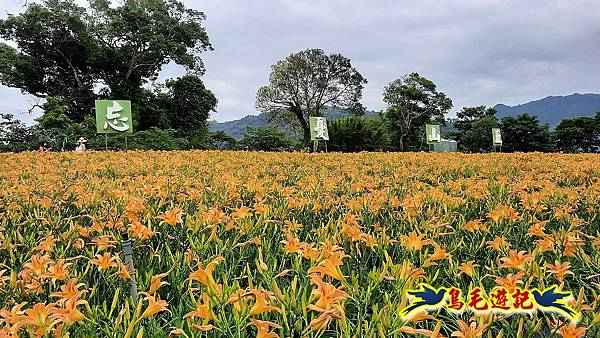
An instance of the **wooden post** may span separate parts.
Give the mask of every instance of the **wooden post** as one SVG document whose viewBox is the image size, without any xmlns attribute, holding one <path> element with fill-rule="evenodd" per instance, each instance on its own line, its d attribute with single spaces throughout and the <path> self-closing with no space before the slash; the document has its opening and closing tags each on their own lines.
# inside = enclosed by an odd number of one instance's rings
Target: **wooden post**
<svg viewBox="0 0 600 338">
<path fill-rule="evenodd" d="M 129 281 L 130 290 L 130 294 L 135 304 L 138 302 L 138 297 L 137 286 L 135 282 L 135 270 L 133 262 L 132 254 L 133 254 L 131 238 L 130 240 L 125 232 L 122 242 L 122 248 L 125 260 L 125 264 L 129 273 L 131 277 Z"/>
</svg>

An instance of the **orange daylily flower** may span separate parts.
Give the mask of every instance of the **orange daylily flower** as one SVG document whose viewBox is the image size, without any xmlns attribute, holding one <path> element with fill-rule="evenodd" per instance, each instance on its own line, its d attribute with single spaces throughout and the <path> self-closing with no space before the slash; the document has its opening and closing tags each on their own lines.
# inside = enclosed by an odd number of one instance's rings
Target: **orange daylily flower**
<svg viewBox="0 0 600 338">
<path fill-rule="evenodd" d="M 146 226 L 140 222 L 136 220 L 131 223 L 128 230 L 130 233 L 132 238 L 146 240 L 156 235 L 156 231 L 152 230 L 151 228 Z"/>
<path fill-rule="evenodd" d="M 291 233 L 287 233 L 287 240 L 282 240 L 281 243 L 285 244 L 284 248 L 286 253 L 301 253 L 302 251 L 301 244 Z"/>
<path fill-rule="evenodd" d="M 104 270 L 112 267 L 116 267 L 117 266 L 116 261 L 117 261 L 117 257 L 111 256 L 110 253 L 106 252 L 101 256 L 98 254 L 96 254 L 96 258 L 89 261 L 91 263 L 98 266 L 99 270 Z"/>
<path fill-rule="evenodd" d="M 431 315 L 425 310 L 420 310 L 412 315 L 409 320 L 410 322 L 415 323 L 416 323 L 423 320 L 433 320 L 436 318 Z"/>
<path fill-rule="evenodd" d="M 234 209 L 232 213 L 232 216 L 237 219 L 242 219 L 248 217 L 252 215 L 252 213 L 251 209 L 246 206 L 241 206 L 241 207 Z"/>
<path fill-rule="evenodd" d="M 486 215 L 494 222 L 498 222 L 503 216 L 503 213 L 498 209 L 495 209 Z"/>
<path fill-rule="evenodd" d="M 114 248 L 115 246 L 116 241 L 109 239 L 112 237 L 108 235 L 102 235 L 92 240 L 92 243 L 94 243 L 98 249 L 99 252 L 105 251 L 109 248 Z"/>
<path fill-rule="evenodd" d="M 219 256 L 207 264 L 205 269 L 202 268 L 202 265 L 199 261 L 198 265 L 198 269 L 189 276 L 189 281 L 197 281 L 206 286 L 210 292 L 220 295 L 222 292 L 222 286 L 215 281 L 212 275 L 212 273 L 217 265 L 225 259 L 223 257 Z"/>
<path fill-rule="evenodd" d="M 474 264 L 474 261 L 469 261 L 466 263 L 461 263 L 459 267 L 460 272 L 459 275 L 463 273 L 469 275 L 467 276 L 473 277 L 474 273 L 474 268 L 478 266 L 477 264 Z"/>
<path fill-rule="evenodd" d="M 404 259 L 400 268 L 394 275 L 395 277 L 408 282 L 412 282 L 424 277 L 426 272 L 421 268 L 417 268 L 410 262 L 411 261 Z"/>
<path fill-rule="evenodd" d="M 47 269 L 52 262 L 52 259 L 47 255 L 40 256 L 38 255 L 32 255 L 29 262 L 25 263 L 23 267 L 22 273 L 28 271 L 38 276 L 44 275 L 46 273 Z"/>
<path fill-rule="evenodd" d="M 183 222 L 182 218 L 183 214 L 183 211 L 179 208 L 173 208 L 158 217 L 160 219 L 162 219 L 161 223 L 163 222 L 172 226 L 174 226 L 179 223 Z"/>
<path fill-rule="evenodd" d="M 128 267 L 123 263 L 119 260 L 117 260 L 117 264 L 118 270 L 114 275 L 118 276 L 119 277 L 126 281 L 127 281 L 133 278 L 132 277 Z"/>
<path fill-rule="evenodd" d="M 145 300 L 148 301 L 148 305 L 142 314 L 140 318 L 145 318 L 150 317 L 157 313 L 164 311 L 168 311 L 168 305 L 166 301 L 160 299 L 159 295 L 153 296 L 147 293 L 141 293 L 145 295 Z"/>
<path fill-rule="evenodd" d="M 302 257 L 309 260 L 314 260 L 314 261 L 318 260 L 321 255 L 320 251 L 314 247 L 314 243 L 303 243 L 302 248 Z"/>
<path fill-rule="evenodd" d="M 345 292 L 331 284 L 324 282 L 318 275 L 311 275 L 311 282 L 318 287 L 312 291 L 311 294 L 317 297 L 317 301 L 313 304 L 308 305 L 307 308 L 320 313 L 320 315 L 309 323 L 309 328 L 313 328 L 319 331 L 325 330 L 332 320 L 338 320 L 345 321 L 345 314 L 343 302 L 348 296 Z"/>
<path fill-rule="evenodd" d="M 0 285 L 6 281 L 10 280 L 10 277 L 8 276 L 4 276 L 4 275 L 7 270 L 5 269 L 1 270 L 0 271 Z"/>
<path fill-rule="evenodd" d="M 428 258 L 428 260 L 435 261 L 441 260 L 447 258 L 450 260 L 452 256 L 448 253 L 446 251 L 446 247 L 445 245 L 439 246 L 438 244 L 434 244 L 434 251 Z"/>
<path fill-rule="evenodd" d="M 269 213 L 270 209 L 271 209 L 269 205 L 262 203 L 258 203 L 254 205 L 254 207 L 255 213 L 259 215 L 265 215 Z"/>
<path fill-rule="evenodd" d="M 198 298 L 196 310 L 191 311 L 184 315 L 183 318 L 184 319 L 191 317 L 192 318 L 201 318 L 208 321 L 216 319 L 211 309 L 210 304 L 210 300 L 208 294 L 203 294 L 199 300 Z"/>
<path fill-rule="evenodd" d="M 160 287 L 164 285 L 168 285 L 169 283 L 162 281 L 162 278 L 164 278 L 170 274 L 175 267 L 174 265 L 173 267 L 166 272 L 156 275 L 152 276 L 151 279 L 149 293 L 153 295 Z"/>
<path fill-rule="evenodd" d="M 30 309 L 24 310 L 24 315 L 21 321 L 21 325 L 32 325 L 37 327 L 36 332 L 43 334 L 48 332 L 59 322 L 56 320 L 52 320 L 51 317 L 52 314 L 57 313 L 58 308 L 53 304 L 37 303 Z"/>
<path fill-rule="evenodd" d="M 585 336 L 587 329 L 586 327 L 577 327 L 577 323 L 575 322 L 571 322 L 567 325 L 563 326 L 559 328 L 558 333 L 564 338 L 580 338 Z"/>
<path fill-rule="evenodd" d="M 487 241 L 486 243 L 488 248 L 492 248 L 498 251 L 499 251 L 504 248 L 508 248 L 510 247 L 510 243 L 503 237 L 505 236 L 500 237 L 496 236 L 493 241 Z"/>
<path fill-rule="evenodd" d="M 291 231 L 297 231 L 301 229 L 302 228 L 302 224 L 299 223 L 294 220 L 285 220 L 284 222 L 284 226 Z"/>
<path fill-rule="evenodd" d="M 80 298 L 87 291 L 83 290 L 78 290 L 86 284 L 81 283 L 77 284 L 77 279 L 73 278 L 65 285 L 60 287 L 60 291 L 54 292 L 50 296 L 59 298 L 57 303 L 62 306 L 64 304 L 68 302 L 72 303 L 76 303 Z"/>
<path fill-rule="evenodd" d="M 211 331 L 215 329 L 216 327 L 210 324 L 202 325 L 192 324 L 191 328 L 197 330 L 205 332 Z"/>
<path fill-rule="evenodd" d="M 529 235 L 531 236 L 535 236 L 545 238 L 547 237 L 546 233 L 544 232 L 545 228 L 545 226 L 550 222 L 546 220 L 546 221 L 537 222 L 537 223 L 531 225 L 529 229 Z"/>
<path fill-rule="evenodd" d="M 487 224 L 483 223 L 481 219 L 476 219 L 468 222 L 463 226 L 463 229 L 470 232 L 482 231 L 487 232 Z"/>
<path fill-rule="evenodd" d="M 331 277 L 340 281 L 346 281 L 339 267 L 343 265 L 342 259 L 346 257 L 351 257 L 339 251 L 334 253 L 330 257 L 325 259 L 318 264 L 318 266 L 309 268 L 308 272 L 309 274 L 318 273 L 322 275 L 327 275 Z"/>
<path fill-rule="evenodd" d="M 506 289 L 509 293 L 513 293 L 518 286 L 519 288 L 519 285 L 523 284 L 522 278 L 526 275 L 521 271 L 515 274 L 509 274 L 504 277 L 496 277 L 495 282 L 500 286 Z"/>
<path fill-rule="evenodd" d="M 255 296 L 255 303 L 250 310 L 250 315 L 258 315 L 265 312 L 275 311 L 282 314 L 285 312 L 281 308 L 275 307 L 277 306 L 268 305 L 268 301 L 276 300 L 276 298 L 272 292 L 261 290 L 252 289 L 248 293 Z"/>
<path fill-rule="evenodd" d="M 66 302 L 64 308 L 58 309 L 52 317 L 59 320 L 65 324 L 72 324 L 84 320 L 85 318 L 84 314 L 77 309 L 77 305 L 86 304 L 87 302 L 83 300 L 80 300 L 76 302 Z"/>
<path fill-rule="evenodd" d="M 175 328 L 169 332 L 169 334 L 168 338 L 170 338 L 176 335 L 182 335 L 187 338 L 189 338 L 189 337 L 185 332 L 183 329 L 179 328 Z"/>
<path fill-rule="evenodd" d="M 85 244 L 85 242 L 82 238 L 78 238 L 73 245 L 74 248 L 80 249 L 84 248 Z"/>
<path fill-rule="evenodd" d="M 279 325 L 269 321 L 264 321 L 253 319 L 251 319 L 251 324 L 257 327 L 257 334 L 256 338 L 280 338 L 278 337 L 280 336 L 273 332 L 268 332 L 271 327 L 280 329 L 283 328 Z"/>
<path fill-rule="evenodd" d="M 0 319 L 0 323 L 16 324 L 23 319 L 22 318 L 22 317 L 24 313 L 23 307 L 28 303 L 24 302 L 22 303 L 13 305 L 10 309 L 11 310 L 7 309 L 4 308 L 0 309 L 0 316 L 2 319 L 1 321 Z"/>
<path fill-rule="evenodd" d="M 429 240 L 425 240 L 421 239 L 425 236 L 424 234 L 418 235 L 416 231 L 412 231 L 408 236 L 406 235 L 401 236 L 401 242 L 402 246 L 406 248 L 408 250 L 413 250 L 417 251 L 421 249 L 424 245 L 427 245 L 433 243 Z"/>
<path fill-rule="evenodd" d="M 498 204 L 491 212 L 486 215 L 492 220 L 492 221 L 496 223 L 505 218 L 511 221 L 516 221 L 520 219 L 519 214 L 510 206 L 502 204 Z"/>
<path fill-rule="evenodd" d="M 546 236 L 536 242 L 537 248 L 541 253 L 549 251 L 553 251 L 554 243 L 554 242 L 550 237 Z"/>
<path fill-rule="evenodd" d="M 457 324 L 459 330 L 452 333 L 451 335 L 452 337 L 467 338 L 473 338 L 482 337 L 484 333 L 487 328 L 487 325 L 479 325 L 475 322 L 471 322 L 470 325 L 465 322 L 461 320 L 457 320 Z"/>
<path fill-rule="evenodd" d="M 37 246 L 32 249 L 33 251 L 37 251 L 52 252 L 55 244 L 55 243 L 59 241 L 53 237 L 55 236 L 51 235 L 50 235 L 43 239 L 39 246 Z"/>
<path fill-rule="evenodd" d="M 67 279 L 68 277 L 68 268 L 73 264 L 71 263 L 65 263 L 65 259 L 59 259 L 54 265 L 50 265 L 48 268 L 48 273 L 51 278 L 52 282 L 59 281 L 63 281 Z"/>
<path fill-rule="evenodd" d="M 563 282 L 565 276 L 569 274 L 573 275 L 573 272 L 568 269 L 572 266 L 569 262 L 562 262 L 562 263 L 557 260 L 556 260 L 554 264 L 555 265 L 548 264 L 550 263 L 545 263 L 543 266 L 549 270 L 549 272 L 556 276 L 557 280 L 558 278 L 559 284 Z"/>
<path fill-rule="evenodd" d="M 509 257 L 505 257 L 500 259 L 502 263 L 498 268 L 511 268 L 520 270 L 524 270 L 524 265 L 530 262 L 535 258 L 531 255 L 526 253 L 526 251 L 521 251 L 517 252 L 517 250 L 511 250 L 509 253 Z"/>
<path fill-rule="evenodd" d="M 229 295 L 227 303 L 232 304 L 235 310 L 240 312 L 246 301 L 247 302 L 251 299 L 251 295 L 244 290 L 240 289 Z"/>
</svg>

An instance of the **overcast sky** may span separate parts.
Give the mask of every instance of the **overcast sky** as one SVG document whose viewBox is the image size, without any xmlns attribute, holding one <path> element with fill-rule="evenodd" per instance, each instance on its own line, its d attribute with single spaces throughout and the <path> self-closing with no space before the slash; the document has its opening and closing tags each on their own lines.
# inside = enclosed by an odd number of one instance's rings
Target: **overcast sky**
<svg viewBox="0 0 600 338">
<path fill-rule="evenodd" d="M 505 104 L 513 105 L 552 95 L 566 95 L 574 93 L 600 93 L 600 3 L 596 0 L 533 1 L 419 0 L 405 1 L 393 0 L 183 0 L 188 6 L 206 12 L 205 26 L 215 50 L 203 55 L 207 70 L 204 81 L 219 99 L 218 110 L 210 119 L 226 121 L 257 113 L 254 107 L 256 90 L 267 82 L 271 65 L 293 52 L 311 48 L 344 54 L 369 82 L 363 92 L 363 104 L 370 110 L 385 109 L 381 91 L 387 83 L 407 73 L 415 71 L 434 81 L 454 102 L 454 111 L 464 106 Z M 20 112 L 26 110 L 30 101 L 17 90 L 0 86 L 0 112 Z M 21 10 L 22 0 L 0 0 L 1 16 Z M 162 78 L 181 75 L 181 70 L 168 65 L 163 71 Z"/>
</svg>

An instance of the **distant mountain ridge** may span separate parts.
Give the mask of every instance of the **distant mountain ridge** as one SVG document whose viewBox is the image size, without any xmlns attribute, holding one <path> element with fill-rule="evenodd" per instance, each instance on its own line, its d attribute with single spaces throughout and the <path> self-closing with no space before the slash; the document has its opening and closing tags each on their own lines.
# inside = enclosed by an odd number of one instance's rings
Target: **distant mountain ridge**
<svg viewBox="0 0 600 338">
<path fill-rule="evenodd" d="M 575 94 L 564 96 L 549 96 L 545 98 L 513 106 L 508 106 L 503 104 L 499 104 L 494 107 L 497 111 L 498 118 L 509 116 L 513 116 L 525 113 L 537 116 L 542 124 L 548 123 L 552 129 L 559 124 L 562 119 L 583 116 L 591 116 L 600 111 L 600 94 L 591 94 L 593 93 L 583 94 L 575 93 Z"/>
</svg>

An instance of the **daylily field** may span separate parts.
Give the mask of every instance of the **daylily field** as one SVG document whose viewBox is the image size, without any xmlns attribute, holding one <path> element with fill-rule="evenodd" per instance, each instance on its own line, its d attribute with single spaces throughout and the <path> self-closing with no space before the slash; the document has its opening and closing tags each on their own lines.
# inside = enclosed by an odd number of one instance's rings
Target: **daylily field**
<svg viewBox="0 0 600 338">
<path fill-rule="evenodd" d="M 387 337 L 424 335 L 430 337 L 600 337 L 600 156 L 551 154 L 481 154 L 386 153 L 331 154 L 182 151 L 178 152 L 120 152 L 0 154 L 0 337 Z M 582 313 L 577 323 L 553 312 L 475 314 L 471 312 L 454 313 L 444 309 L 418 313 L 408 320 L 401 315 L 409 302 L 405 291 L 417 288 L 420 283 L 468 290 L 478 287 L 489 290 L 500 285 L 508 290 L 538 288 L 554 285 L 573 294 L 569 306 Z M 121 242 L 126 233 L 133 241 L 135 274 L 126 267 Z M 137 304 L 131 299 L 128 281 L 133 277 L 140 292 Z"/>
</svg>

